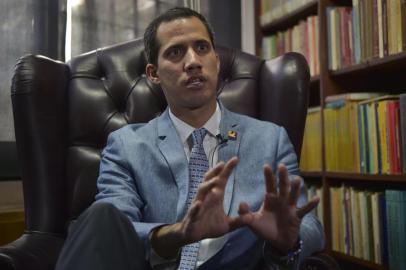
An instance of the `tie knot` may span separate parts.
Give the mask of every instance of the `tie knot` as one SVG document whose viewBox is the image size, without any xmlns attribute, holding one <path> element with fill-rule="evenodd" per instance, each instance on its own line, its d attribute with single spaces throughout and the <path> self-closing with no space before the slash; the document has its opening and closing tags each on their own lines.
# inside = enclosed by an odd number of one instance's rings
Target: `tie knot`
<svg viewBox="0 0 406 270">
<path fill-rule="evenodd" d="M 198 145 L 203 143 L 203 140 L 206 134 L 207 134 L 207 130 L 204 128 L 199 128 L 201 129 L 197 129 L 192 132 L 193 145 Z"/>
</svg>

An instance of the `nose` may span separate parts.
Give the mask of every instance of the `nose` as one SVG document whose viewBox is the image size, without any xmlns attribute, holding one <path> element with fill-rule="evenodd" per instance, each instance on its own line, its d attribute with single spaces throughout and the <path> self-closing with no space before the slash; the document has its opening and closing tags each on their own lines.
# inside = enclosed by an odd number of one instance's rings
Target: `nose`
<svg viewBox="0 0 406 270">
<path fill-rule="evenodd" d="M 189 48 L 185 56 L 185 70 L 188 71 L 192 71 L 197 69 L 201 69 L 202 66 L 200 57 L 193 48 Z"/>
</svg>

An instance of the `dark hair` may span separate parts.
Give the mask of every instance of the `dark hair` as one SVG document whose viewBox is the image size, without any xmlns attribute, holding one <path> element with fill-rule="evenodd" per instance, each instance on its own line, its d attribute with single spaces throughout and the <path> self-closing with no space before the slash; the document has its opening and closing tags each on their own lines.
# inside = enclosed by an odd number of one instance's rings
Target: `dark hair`
<svg viewBox="0 0 406 270">
<path fill-rule="evenodd" d="M 204 16 L 197 12 L 189 8 L 183 7 L 176 7 L 171 9 L 170 9 L 156 18 L 149 24 L 144 33 L 144 47 L 148 63 L 153 63 L 151 64 L 157 65 L 158 54 L 160 47 L 159 41 L 158 41 L 156 36 L 158 28 L 163 22 L 169 22 L 181 18 L 195 17 L 199 19 L 205 26 L 210 38 L 213 47 L 214 49 L 214 34 L 212 29 Z"/>
</svg>

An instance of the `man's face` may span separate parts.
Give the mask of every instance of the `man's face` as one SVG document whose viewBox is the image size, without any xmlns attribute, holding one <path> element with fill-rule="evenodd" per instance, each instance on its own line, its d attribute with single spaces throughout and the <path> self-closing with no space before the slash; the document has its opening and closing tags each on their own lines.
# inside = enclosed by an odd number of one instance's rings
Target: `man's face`
<svg viewBox="0 0 406 270">
<path fill-rule="evenodd" d="M 157 40 L 160 44 L 160 48 L 158 54 L 158 66 L 154 66 L 150 64 L 147 67 L 147 74 L 151 81 L 155 83 L 160 84 L 164 92 L 168 103 L 171 109 L 174 113 L 201 108 L 207 106 L 207 108 L 215 108 L 216 100 L 216 95 L 219 67 L 219 59 L 213 48 L 207 31 L 203 23 L 197 17 L 191 17 L 187 18 L 182 18 L 169 22 L 163 23 L 158 27 L 157 34 Z"/>
</svg>

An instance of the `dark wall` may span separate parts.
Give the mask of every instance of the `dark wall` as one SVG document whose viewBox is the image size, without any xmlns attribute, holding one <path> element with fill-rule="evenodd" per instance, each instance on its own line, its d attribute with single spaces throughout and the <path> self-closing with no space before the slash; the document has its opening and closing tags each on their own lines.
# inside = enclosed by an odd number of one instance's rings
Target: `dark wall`
<svg viewBox="0 0 406 270">
<path fill-rule="evenodd" d="M 202 13 L 206 14 L 215 32 L 216 44 L 238 49 L 241 49 L 241 4 L 240 0 L 210 0 L 208 1 L 202 1 L 203 8 Z"/>
</svg>

